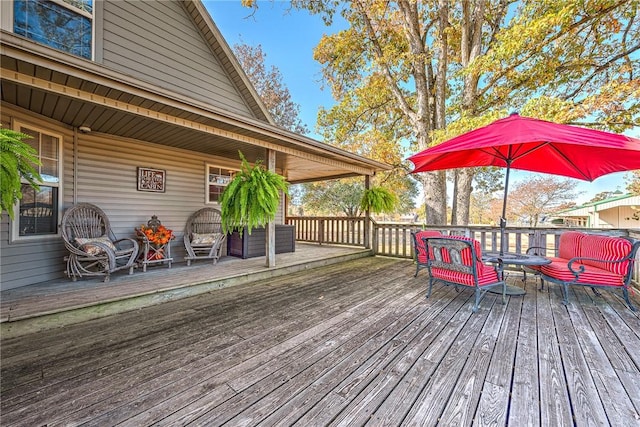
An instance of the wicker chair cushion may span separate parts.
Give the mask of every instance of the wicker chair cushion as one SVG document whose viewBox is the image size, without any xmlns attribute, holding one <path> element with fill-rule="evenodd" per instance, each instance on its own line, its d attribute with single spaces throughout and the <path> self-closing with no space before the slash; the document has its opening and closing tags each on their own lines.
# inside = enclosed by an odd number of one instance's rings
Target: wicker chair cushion
<svg viewBox="0 0 640 427">
<path fill-rule="evenodd" d="M 95 238 L 76 238 L 75 240 L 82 250 L 89 254 L 95 256 L 104 253 L 104 251 L 101 247 L 91 244 L 92 242 L 96 242 L 104 244 L 108 247 L 115 251 L 116 251 L 116 247 L 107 236 L 103 236 Z"/>
<path fill-rule="evenodd" d="M 204 234 L 198 233 L 192 233 L 192 237 L 191 244 L 194 245 L 212 245 L 214 242 L 222 237 L 222 233 L 208 233 Z"/>
</svg>

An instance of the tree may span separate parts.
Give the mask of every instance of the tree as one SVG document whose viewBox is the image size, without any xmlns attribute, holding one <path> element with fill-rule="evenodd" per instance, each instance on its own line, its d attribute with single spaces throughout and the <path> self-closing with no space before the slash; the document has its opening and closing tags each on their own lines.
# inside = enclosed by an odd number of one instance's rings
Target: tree
<svg viewBox="0 0 640 427">
<path fill-rule="evenodd" d="M 30 186 L 39 191 L 38 184 L 42 179 L 36 168 L 40 163 L 36 150 L 22 141 L 31 138 L 31 136 L 5 128 L 0 128 L 0 158 L 1 162 L 0 175 L 0 181 L 1 195 L 0 199 L 2 211 L 6 211 L 11 219 L 15 218 L 13 208 L 18 201 L 22 198 L 22 179 L 26 180 Z"/>
<path fill-rule="evenodd" d="M 302 198 L 305 210 L 314 213 L 324 215 L 334 215 L 339 212 L 349 217 L 356 217 L 361 215 L 360 204 L 364 190 L 364 186 L 360 180 L 352 179 L 343 179 L 307 184 Z"/>
<path fill-rule="evenodd" d="M 353 1 L 339 4 L 340 10 L 333 9 L 336 3 L 317 1 L 295 1 L 294 5 L 323 15 L 325 21 L 330 22 L 334 13 L 341 13 L 351 27 L 334 35 L 324 36 L 314 53 L 314 57 L 323 64 L 323 74 L 339 104 L 327 113 L 320 115 L 319 124 L 334 133 L 333 137 L 324 137 L 329 141 L 348 144 L 359 140 L 361 135 L 375 135 L 381 138 L 364 138 L 395 148 L 396 157 L 403 158 L 401 140 L 413 140 L 419 148 L 429 147 L 430 132 L 438 126 L 444 126 L 445 84 L 446 75 L 436 72 L 430 59 L 437 53 L 425 46 L 426 28 L 434 26 L 438 30 L 444 30 L 444 22 L 428 15 L 421 2 L 403 1 L 396 2 L 372 1 Z M 419 175 L 427 201 L 426 208 L 427 221 L 431 223 L 443 223 L 446 218 L 446 185 L 444 171 Z"/>
<path fill-rule="evenodd" d="M 261 45 L 253 47 L 246 44 L 236 44 L 233 48 L 237 59 L 253 85 L 265 106 L 274 119 L 276 125 L 296 133 L 307 134 L 309 130 L 299 117 L 300 111 L 299 104 L 293 102 L 291 95 L 287 87 L 283 82 L 280 70 L 272 65 L 268 70 L 266 64 L 266 55 L 263 51 Z"/>
<path fill-rule="evenodd" d="M 327 129 L 326 140 L 336 144 L 360 144 L 359 137 L 403 149 L 401 144 L 410 142 L 413 153 L 441 141 L 434 132 L 456 125 L 460 133 L 472 129 L 474 124 L 516 109 L 523 114 L 562 123 L 587 124 L 618 131 L 639 124 L 640 88 L 637 77 L 640 67 L 638 59 L 640 22 L 637 18 L 638 2 L 626 0 L 589 2 L 574 0 L 519 2 L 512 0 L 430 0 L 418 2 L 409 0 L 352 0 L 344 3 L 331 0 L 293 0 L 292 5 L 321 15 L 328 24 L 340 13 L 350 28 L 322 38 L 313 54 L 323 67 L 323 75 L 339 104 L 320 116 L 319 125 Z M 419 174 L 426 199 L 427 223 L 445 223 L 446 216 L 444 172 Z M 454 222 L 463 224 L 467 221 L 473 170 L 457 170 L 454 179 Z M 256 6 L 254 0 L 245 0 L 245 4 Z M 383 139 L 368 138 L 379 134 Z"/>
<path fill-rule="evenodd" d="M 568 208 L 574 206 L 573 201 L 576 197 L 575 189 L 577 185 L 577 181 L 550 175 L 536 175 L 530 179 L 516 183 L 512 191 L 508 197 L 507 214 L 509 221 L 517 221 L 524 222 L 533 227 L 537 226 L 543 215 L 548 215 Z"/>
<path fill-rule="evenodd" d="M 622 195 L 623 194 L 621 191 L 617 190 L 618 191 L 606 191 L 600 192 L 594 195 L 594 197 L 588 202 L 591 203 L 598 202 L 606 199 L 611 198 Z"/>
<path fill-rule="evenodd" d="M 640 48 L 636 1 L 610 1 L 594 4 L 580 0 L 529 2 L 474 0 L 451 2 L 447 0 L 416 1 L 354 0 L 348 2 L 297 0 L 293 4 L 319 14 L 329 23 L 338 12 L 349 23 L 349 29 L 323 37 L 315 52 L 316 59 L 322 63 L 325 80 L 339 103 L 321 117 L 319 123 L 336 136 L 327 140 L 350 144 L 374 130 L 385 136 L 384 144 L 399 144 L 403 139 L 414 141 L 413 152 L 440 141 L 432 131 L 445 129 L 457 123 L 460 132 L 472 129 L 471 123 L 496 115 L 503 116 L 514 107 L 526 115 L 572 124 L 595 118 L 592 124 L 613 130 L 620 130 L 638 123 L 639 95 L 638 75 L 640 61 L 633 59 Z M 445 223 L 444 197 L 446 184 L 442 173 L 421 174 L 426 198 L 428 222 Z M 454 222 L 467 222 L 473 170 L 456 172 Z"/>
<path fill-rule="evenodd" d="M 634 170 L 636 171 L 631 171 L 625 176 L 625 180 L 627 185 L 626 190 L 630 193 L 636 195 L 640 195 L 640 170 Z"/>
</svg>

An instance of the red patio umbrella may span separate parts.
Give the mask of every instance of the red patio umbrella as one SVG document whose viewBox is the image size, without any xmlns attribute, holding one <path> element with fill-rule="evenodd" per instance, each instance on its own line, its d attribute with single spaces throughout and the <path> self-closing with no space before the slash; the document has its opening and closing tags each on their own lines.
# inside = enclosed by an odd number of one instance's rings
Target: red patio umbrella
<svg viewBox="0 0 640 427">
<path fill-rule="evenodd" d="M 486 126 L 469 132 L 413 155 L 409 159 L 415 166 L 412 173 L 459 168 L 489 166 L 506 167 L 505 189 L 501 222 L 502 237 L 504 233 L 509 175 L 511 168 L 535 172 L 548 173 L 590 181 L 610 173 L 640 169 L 640 140 L 624 135 L 556 123 L 512 114 L 506 118 L 498 120 Z M 501 254 L 504 245 L 501 241 Z"/>
</svg>

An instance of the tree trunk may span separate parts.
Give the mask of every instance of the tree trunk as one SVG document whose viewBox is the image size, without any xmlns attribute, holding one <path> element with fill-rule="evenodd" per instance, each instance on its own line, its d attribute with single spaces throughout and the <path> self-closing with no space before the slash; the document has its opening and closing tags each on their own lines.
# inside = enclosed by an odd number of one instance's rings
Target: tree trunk
<svg viewBox="0 0 640 427">
<path fill-rule="evenodd" d="M 455 169 L 453 172 L 453 194 L 451 216 L 451 225 L 458 225 L 458 200 L 457 196 L 458 192 L 458 178 L 459 170 Z"/>
<path fill-rule="evenodd" d="M 454 202 L 457 207 L 455 214 L 455 218 L 452 213 L 452 225 L 463 225 L 465 226 L 469 224 L 470 212 L 470 206 L 473 178 L 474 176 L 473 169 L 462 169 L 457 171 L 455 188 L 457 190 L 454 195 Z"/>
<path fill-rule="evenodd" d="M 425 200 L 425 223 L 431 225 L 443 225 L 447 224 L 446 209 L 446 176 L 444 171 L 435 171 L 437 172 L 421 173 L 420 175 L 421 183 L 422 181 Z"/>
<path fill-rule="evenodd" d="M 485 0 L 463 1 L 462 13 L 461 38 L 461 64 L 466 67 L 481 54 L 482 40 L 482 29 Z M 462 169 L 456 175 L 456 190 L 453 195 L 456 207 L 455 216 L 452 216 L 452 224 L 461 225 L 468 225 L 473 176 L 474 176 L 474 169 Z M 476 74 L 467 74 L 464 78 L 462 106 L 463 114 L 474 115 L 476 111 L 477 101 L 477 90 L 480 77 Z"/>
</svg>

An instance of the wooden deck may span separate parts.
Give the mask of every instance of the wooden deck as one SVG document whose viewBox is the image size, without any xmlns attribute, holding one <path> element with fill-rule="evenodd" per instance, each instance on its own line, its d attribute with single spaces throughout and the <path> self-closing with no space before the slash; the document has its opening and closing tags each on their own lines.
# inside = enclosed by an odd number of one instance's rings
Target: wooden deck
<svg viewBox="0 0 640 427">
<path fill-rule="evenodd" d="M 126 271 L 116 272 L 107 284 L 97 277 L 84 278 L 75 282 L 67 278 L 0 292 L 0 325 L 3 336 L 13 336 L 105 316 L 195 295 L 256 280 L 289 274 L 293 272 L 370 255 L 371 252 L 359 247 L 298 243 L 295 252 L 276 254 L 276 267 L 267 269 L 265 257 L 242 259 L 229 256 L 221 258 L 215 266 L 208 260 L 195 261 L 189 268 L 184 262 L 174 263 L 170 270 L 165 264 L 148 267 L 147 273 L 138 268 L 131 276 Z"/>
<path fill-rule="evenodd" d="M 562 306 L 559 287 L 538 291 L 532 278 L 526 285 L 526 296 L 509 298 L 504 306 L 497 295 L 486 294 L 477 313 L 471 313 L 472 293 L 438 285 L 430 299 L 425 299 L 426 271 L 413 278 L 414 266 L 410 261 L 376 257 L 368 257 L 221 289 L 187 298 L 43 332 L 2 339 L 1 426 L 108 425 L 296 425 L 303 426 L 348 425 L 460 426 L 465 425 L 552 426 L 634 426 L 640 423 L 640 317 L 625 307 L 619 295 L 605 292 L 599 297 L 584 289 L 572 290 L 569 307 Z M 509 280 L 522 285 L 518 276 Z"/>
</svg>

